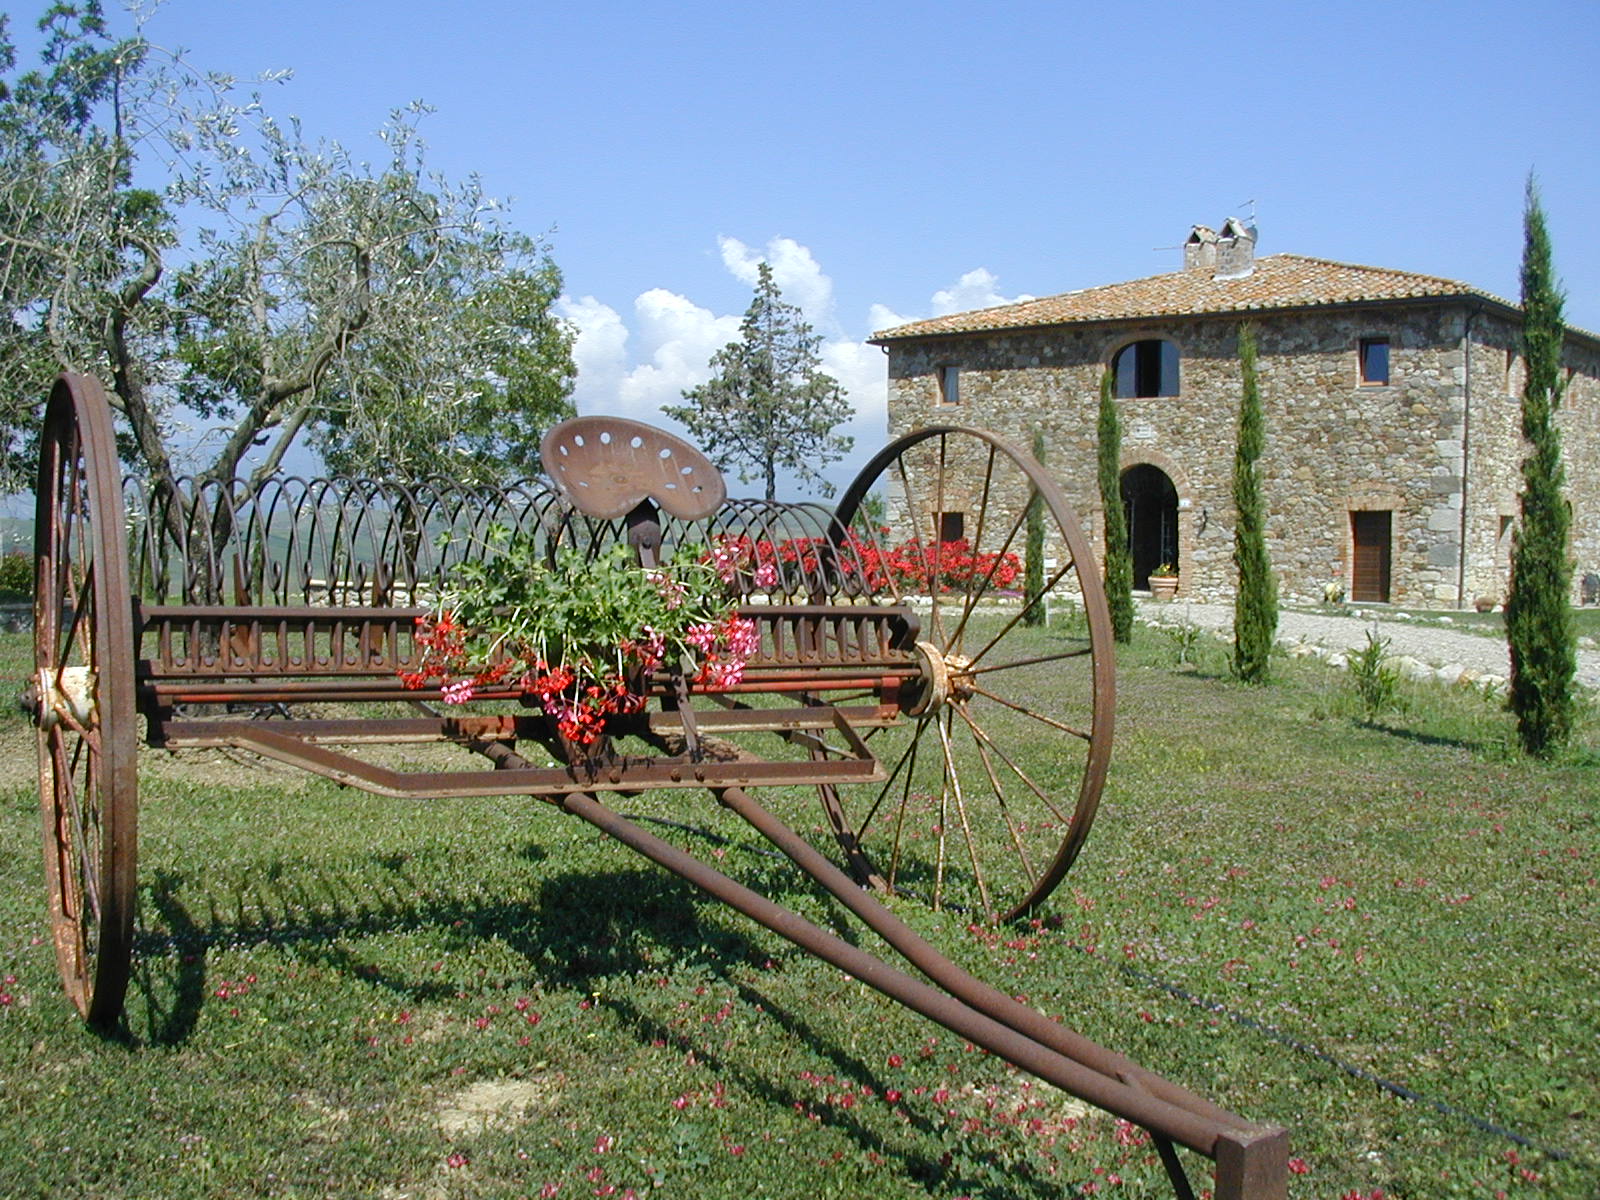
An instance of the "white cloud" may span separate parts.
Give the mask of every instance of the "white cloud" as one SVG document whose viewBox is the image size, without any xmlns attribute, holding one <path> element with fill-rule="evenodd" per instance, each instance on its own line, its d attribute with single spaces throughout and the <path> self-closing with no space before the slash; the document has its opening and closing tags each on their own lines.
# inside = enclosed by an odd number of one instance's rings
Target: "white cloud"
<svg viewBox="0 0 1600 1200">
<path fill-rule="evenodd" d="M 559 310 L 577 329 L 574 353 L 579 372 L 574 398 L 580 413 L 615 413 L 652 423 L 670 425 L 660 406 L 681 403 L 682 393 L 710 378 L 709 360 L 722 346 L 738 338 L 742 312 L 717 314 L 680 293 L 658 286 L 636 296 L 630 316 L 592 296 L 560 299 Z M 717 239 L 721 260 L 732 277 L 750 288 L 757 280 L 757 263 L 766 260 L 785 299 L 799 306 L 815 329 L 825 337 L 820 350 L 824 370 L 840 381 L 856 413 L 843 431 L 856 438 L 851 456 L 827 470 L 828 478 L 842 487 L 887 440 L 887 371 L 882 350 L 863 341 L 871 333 L 916 320 L 877 303 L 868 308 L 866 329 L 846 332 L 836 316 L 833 283 L 807 247 L 788 237 L 774 237 L 760 250 L 730 236 Z M 994 274 L 980 266 L 930 297 L 929 310 L 935 315 L 1032 298 L 1002 296 Z"/>
<path fill-rule="evenodd" d="M 942 315 L 1034 299 L 1026 293 L 1010 299 L 997 291 L 998 278 L 986 268 L 980 267 L 964 273 L 954 286 L 935 292 L 931 301 L 934 315 Z"/>
<path fill-rule="evenodd" d="M 810 324 L 821 330 L 837 332 L 832 279 L 823 273 L 808 247 L 786 237 L 772 238 L 760 252 L 733 237 L 723 236 L 717 240 L 724 265 L 737 280 L 753 288 L 758 278 L 758 265 L 763 259 L 771 266 L 774 281 L 786 301 L 799 307 Z"/>
<path fill-rule="evenodd" d="M 558 311 L 577 327 L 573 354 L 579 371 L 573 398 L 580 413 L 610 413 L 650 422 L 662 422 L 661 405 L 681 403 L 682 392 L 709 378 L 708 361 L 720 347 L 738 336 L 739 317 L 717 316 L 683 296 L 655 287 L 635 299 L 632 331 L 617 310 L 593 297 L 561 298 Z"/>
</svg>

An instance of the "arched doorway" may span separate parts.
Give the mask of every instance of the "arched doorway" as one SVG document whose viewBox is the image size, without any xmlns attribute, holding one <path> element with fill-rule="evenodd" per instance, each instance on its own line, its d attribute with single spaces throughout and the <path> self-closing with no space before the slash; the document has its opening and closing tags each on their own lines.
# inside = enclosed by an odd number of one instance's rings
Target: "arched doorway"
<svg viewBox="0 0 1600 1200">
<path fill-rule="evenodd" d="M 1169 563 L 1176 567 L 1179 560 L 1178 529 L 1178 496 L 1173 482 L 1165 472 L 1151 464 L 1138 464 L 1122 472 L 1120 487 L 1127 524 L 1134 588 L 1148 589 L 1150 572 L 1160 565 Z"/>
</svg>

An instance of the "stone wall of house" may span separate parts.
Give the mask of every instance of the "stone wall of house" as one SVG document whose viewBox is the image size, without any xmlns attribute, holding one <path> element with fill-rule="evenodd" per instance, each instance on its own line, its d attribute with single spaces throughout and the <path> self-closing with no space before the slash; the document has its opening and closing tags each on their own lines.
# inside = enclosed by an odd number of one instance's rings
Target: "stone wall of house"
<svg viewBox="0 0 1600 1200">
<path fill-rule="evenodd" d="M 1268 515 L 1268 546 L 1286 600 L 1320 602 L 1328 586 L 1351 586 L 1353 510 L 1391 511 L 1391 603 L 1449 608 L 1502 597 L 1521 453 L 1515 324 L 1462 305 L 1419 305 L 1276 314 L 1258 318 L 1259 371 L 1268 438 L 1261 464 Z M 994 429 L 1026 449 L 1036 428 L 1044 430 L 1050 471 L 1062 484 L 1100 553 L 1104 520 L 1096 488 L 1096 415 L 1100 375 L 1120 346 L 1149 337 L 1172 340 L 1182 355 L 1178 396 L 1117 400 L 1123 429 L 1122 466 L 1151 463 L 1169 475 L 1178 494 L 1180 596 L 1220 600 L 1233 595 L 1231 475 L 1239 398 L 1236 318 L 1108 324 L 890 344 L 890 429 L 895 434 L 930 424 L 955 423 Z M 1574 380 L 1561 419 L 1570 467 L 1579 571 L 1600 571 L 1600 363 L 1574 355 Z M 1390 374 L 1387 385 L 1362 384 L 1357 359 L 1360 338 L 1389 338 Z M 946 365 L 961 368 L 960 404 L 941 405 L 935 372 Z M 980 477 L 981 463 L 947 463 L 946 478 Z"/>
</svg>

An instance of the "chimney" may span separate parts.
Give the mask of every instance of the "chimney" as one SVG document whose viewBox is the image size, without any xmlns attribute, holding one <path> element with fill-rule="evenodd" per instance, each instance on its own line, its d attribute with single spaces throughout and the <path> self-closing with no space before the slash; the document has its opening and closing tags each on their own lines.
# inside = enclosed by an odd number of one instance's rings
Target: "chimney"
<svg viewBox="0 0 1600 1200">
<path fill-rule="evenodd" d="M 1184 256 L 1184 271 L 1202 271 L 1209 274 L 1215 270 L 1217 259 L 1217 246 L 1218 236 L 1213 230 L 1201 225 L 1195 225 L 1183 246 Z"/>
<path fill-rule="evenodd" d="M 1258 233 L 1254 226 L 1247 226 L 1234 217 L 1229 217 L 1223 224 L 1221 231 L 1216 236 L 1214 280 L 1226 280 L 1242 278 L 1250 275 L 1254 268 L 1254 251 Z"/>
</svg>

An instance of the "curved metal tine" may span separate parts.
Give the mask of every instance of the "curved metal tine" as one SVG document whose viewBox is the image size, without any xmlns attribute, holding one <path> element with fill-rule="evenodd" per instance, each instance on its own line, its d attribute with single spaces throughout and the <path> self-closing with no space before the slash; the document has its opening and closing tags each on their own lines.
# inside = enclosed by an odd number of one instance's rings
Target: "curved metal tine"
<svg viewBox="0 0 1600 1200">
<path fill-rule="evenodd" d="M 813 502 L 805 502 L 795 507 L 804 518 L 823 588 L 832 604 L 847 602 L 853 594 L 842 569 L 837 547 L 829 535 L 833 517 L 832 510 Z"/>
<path fill-rule="evenodd" d="M 870 599 L 878 598 L 883 588 L 887 586 L 890 602 L 894 604 L 904 604 L 904 597 L 895 574 L 884 565 L 886 557 L 880 530 L 872 520 L 866 519 L 864 512 L 858 510 L 852 520 L 852 525 L 845 530 L 862 584 L 863 594 Z M 871 561 L 876 562 L 878 578 L 874 579 L 862 552 L 863 541 L 871 554 Z M 888 501 L 885 496 L 884 501 L 887 510 Z"/>
<path fill-rule="evenodd" d="M 763 502 L 762 517 L 777 555 L 783 594 L 792 597 L 804 597 L 807 603 L 816 603 L 826 595 L 825 581 L 819 568 L 812 539 L 816 532 L 805 520 L 803 511 L 797 506 Z M 793 553 L 793 559 L 785 562 L 785 554 Z"/>
<path fill-rule="evenodd" d="M 266 584 L 274 603 L 287 606 L 293 603 L 293 565 L 301 560 L 301 516 L 304 505 L 305 483 L 297 477 L 287 477 L 277 482 L 266 505 L 265 526 L 270 565 L 266 575 Z M 282 549 L 270 552 L 275 537 Z M 306 588 L 301 578 L 299 591 L 302 596 Z"/>
<path fill-rule="evenodd" d="M 342 501 L 331 480 L 318 478 L 308 481 L 306 497 L 310 526 L 306 550 L 306 604 L 311 605 L 334 604 L 338 568 L 337 555 L 337 540 L 342 521 Z"/>
<path fill-rule="evenodd" d="M 1032 778 L 1022 771 L 989 735 L 986 731 L 981 729 L 964 706 L 953 706 L 957 710 L 973 732 L 975 737 L 983 741 L 1026 787 L 1036 795 L 1064 825 L 1070 826 L 1070 819 L 1057 808 L 1054 801 Z"/>
<path fill-rule="evenodd" d="M 881 594 L 887 586 L 889 602 L 896 604 L 904 602 L 897 581 L 892 572 L 884 568 L 884 551 L 879 530 L 874 522 L 866 518 L 864 513 L 858 511 L 850 526 L 829 530 L 838 547 L 848 547 L 848 559 L 842 559 L 842 570 L 846 578 L 854 578 L 859 595 L 868 603 L 882 598 Z M 876 579 L 868 563 L 876 563 Z"/>
</svg>

